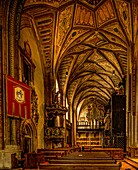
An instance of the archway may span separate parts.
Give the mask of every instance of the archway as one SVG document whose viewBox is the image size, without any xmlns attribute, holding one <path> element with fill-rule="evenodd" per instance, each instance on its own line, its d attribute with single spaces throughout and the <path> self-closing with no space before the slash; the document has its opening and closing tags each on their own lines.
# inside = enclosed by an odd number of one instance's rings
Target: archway
<svg viewBox="0 0 138 170">
<path fill-rule="evenodd" d="M 21 125 L 21 130 L 20 128 L 21 136 L 21 149 L 24 153 L 33 152 L 31 151 L 36 151 L 37 145 L 37 132 L 36 127 L 35 125 L 31 119 L 27 119 L 29 120 L 24 120 Z"/>
</svg>

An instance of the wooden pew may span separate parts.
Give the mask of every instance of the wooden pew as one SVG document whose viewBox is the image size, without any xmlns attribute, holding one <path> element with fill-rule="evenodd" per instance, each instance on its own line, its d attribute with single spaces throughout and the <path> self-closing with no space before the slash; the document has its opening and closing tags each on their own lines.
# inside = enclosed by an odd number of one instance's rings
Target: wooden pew
<svg viewBox="0 0 138 170">
<path fill-rule="evenodd" d="M 71 153 L 68 155 L 62 157 L 56 160 L 49 160 L 49 163 L 47 164 L 41 163 L 39 166 L 40 169 L 55 170 L 90 170 L 97 170 L 101 169 L 104 170 L 120 170 L 121 164 L 116 164 L 116 161 L 112 159 L 109 155 L 104 152 L 95 153 L 87 152 L 77 152 L 75 153 Z"/>
<path fill-rule="evenodd" d="M 96 147 L 97 148 L 102 148 L 102 146 L 101 145 L 97 146 L 98 145 L 94 146 L 95 145 L 91 146 L 84 146 L 84 152 L 87 151 L 85 152 L 92 151 L 92 149 Z"/>
<path fill-rule="evenodd" d="M 123 160 L 124 158 L 124 152 L 122 148 L 94 148 L 93 147 L 92 152 L 105 152 L 106 153 L 111 157 L 115 159 L 119 159 Z"/>
<path fill-rule="evenodd" d="M 59 148 L 47 149 L 49 148 L 43 149 L 38 149 L 37 151 L 38 153 L 48 151 L 64 151 L 65 153 L 65 155 L 76 151 L 80 151 L 80 147 L 76 146 L 72 147 L 67 147 Z"/>
<path fill-rule="evenodd" d="M 61 150 L 45 149 L 39 149 L 38 152 L 39 154 L 43 154 L 45 158 L 45 161 L 49 161 L 51 159 L 56 159 L 61 157 L 65 155 L 66 155 L 66 151 L 64 150 L 65 151 Z"/>
<path fill-rule="evenodd" d="M 87 158 L 88 161 L 89 160 L 115 160 L 113 158 L 109 157 L 104 157 L 106 158 L 102 157 L 97 158 L 99 157 L 94 157 L 92 158 Z M 71 158 L 63 157 L 59 157 L 61 158 L 57 158 L 57 160 L 86 160 L 86 158 L 80 157 L 82 158 L 73 158 L 69 157 Z"/>
<path fill-rule="evenodd" d="M 121 165 L 119 164 L 40 164 L 39 167 L 39 169 L 55 170 L 85 170 L 83 169 L 88 170 L 100 170 L 98 169 L 103 170 L 120 170 Z"/>
<path fill-rule="evenodd" d="M 97 163 L 102 164 L 106 164 L 110 163 L 108 164 L 114 163 L 115 165 L 116 161 L 117 160 L 107 159 L 109 160 L 105 159 L 96 159 L 86 160 L 88 159 L 80 160 L 75 160 L 71 159 L 73 160 L 68 159 L 70 160 L 65 159 L 67 160 L 61 159 L 59 160 L 49 160 L 49 163 L 52 164 L 99 164 Z"/>
<path fill-rule="evenodd" d="M 88 159 L 91 158 L 89 159 L 96 158 L 108 158 L 112 159 L 107 153 L 103 152 L 75 152 L 71 153 L 61 158 L 66 159 Z"/>
<path fill-rule="evenodd" d="M 65 155 L 70 153 L 71 152 L 71 148 L 55 148 L 51 149 L 38 149 L 39 154 L 40 152 L 51 151 L 64 151 L 65 153 Z"/>
</svg>

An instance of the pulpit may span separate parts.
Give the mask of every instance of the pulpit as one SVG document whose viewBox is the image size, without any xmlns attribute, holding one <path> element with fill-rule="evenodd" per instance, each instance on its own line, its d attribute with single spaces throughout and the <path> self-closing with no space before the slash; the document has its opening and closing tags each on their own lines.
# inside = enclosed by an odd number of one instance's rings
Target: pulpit
<svg viewBox="0 0 138 170">
<path fill-rule="evenodd" d="M 50 148 L 65 147 L 66 145 L 66 116 L 65 118 L 67 110 L 65 107 L 59 105 L 59 103 L 56 103 L 51 106 L 52 107 L 47 107 L 46 110 L 44 130 L 45 138 L 45 148 Z"/>
</svg>

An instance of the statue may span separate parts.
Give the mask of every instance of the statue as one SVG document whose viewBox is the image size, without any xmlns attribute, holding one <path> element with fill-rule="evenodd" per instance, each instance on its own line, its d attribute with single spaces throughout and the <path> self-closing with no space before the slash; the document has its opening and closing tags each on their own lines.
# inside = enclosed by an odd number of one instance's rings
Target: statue
<svg viewBox="0 0 138 170">
<path fill-rule="evenodd" d="M 109 131 L 110 129 L 111 118 L 110 117 L 110 111 L 108 110 L 104 119 L 105 128 L 104 129 L 105 131 Z"/>
</svg>

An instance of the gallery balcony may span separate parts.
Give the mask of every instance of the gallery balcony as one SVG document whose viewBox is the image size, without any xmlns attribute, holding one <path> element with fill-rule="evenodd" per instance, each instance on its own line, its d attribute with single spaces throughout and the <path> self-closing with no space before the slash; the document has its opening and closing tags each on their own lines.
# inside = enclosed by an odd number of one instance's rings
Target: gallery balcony
<svg viewBox="0 0 138 170">
<path fill-rule="evenodd" d="M 104 127 L 103 121 L 94 120 L 92 121 L 77 121 L 77 130 L 100 130 L 101 128 L 101 131 Z"/>
</svg>

